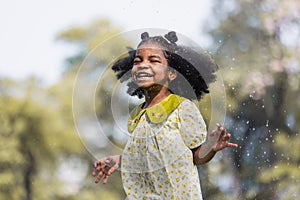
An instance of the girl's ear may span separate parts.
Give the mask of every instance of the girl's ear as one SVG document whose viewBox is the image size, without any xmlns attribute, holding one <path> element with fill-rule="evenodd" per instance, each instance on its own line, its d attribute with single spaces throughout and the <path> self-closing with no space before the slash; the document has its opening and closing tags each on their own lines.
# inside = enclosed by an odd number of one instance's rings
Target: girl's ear
<svg viewBox="0 0 300 200">
<path fill-rule="evenodd" d="M 177 77 L 177 73 L 174 69 L 170 69 L 169 72 L 169 80 L 172 81 Z"/>
</svg>

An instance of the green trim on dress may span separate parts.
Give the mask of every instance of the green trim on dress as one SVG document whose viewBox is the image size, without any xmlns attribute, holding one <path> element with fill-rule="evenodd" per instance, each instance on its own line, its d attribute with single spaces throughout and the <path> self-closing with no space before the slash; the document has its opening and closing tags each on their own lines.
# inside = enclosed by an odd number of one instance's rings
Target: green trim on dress
<svg viewBox="0 0 300 200">
<path fill-rule="evenodd" d="M 144 103 L 141 104 L 134 109 L 133 110 L 130 114 L 130 116 L 128 122 L 128 130 L 131 134 L 139 122 L 142 115 L 146 112 L 147 116 L 151 123 L 157 124 L 161 123 L 166 120 L 171 113 L 177 108 L 179 104 L 185 100 L 185 98 L 174 94 L 170 94 L 169 96 L 164 99 L 159 103 L 151 107 L 145 109 L 141 108 L 143 107 Z"/>
</svg>

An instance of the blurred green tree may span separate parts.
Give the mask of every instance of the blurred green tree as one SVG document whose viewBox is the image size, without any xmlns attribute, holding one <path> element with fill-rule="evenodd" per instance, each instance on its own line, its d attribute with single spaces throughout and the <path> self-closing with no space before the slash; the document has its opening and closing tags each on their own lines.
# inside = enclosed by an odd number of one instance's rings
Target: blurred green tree
<svg viewBox="0 0 300 200">
<path fill-rule="evenodd" d="M 234 192 L 236 199 L 292 199 L 300 195 L 296 186 L 300 179 L 299 164 L 300 147 L 299 133 L 299 117 L 300 105 L 298 99 L 300 94 L 299 85 L 300 68 L 299 64 L 300 30 L 300 3 L 295 0 L 282 2 L 278 0 L 226 1 L 215 0 L 214 17 L 205 27 L 212 39 L 211 49 L 220 65 L 227 96 L 227 111 L 226 126 L 229 132 L 233 133 L 233 140 L 239 144 L 237 152 L 229 152 L 229 161 L 222 161 L 227 169 L 231 169 L 232 185 L 225 190 L 228 194 Z M 224 175 L 224 171 L 220 170 L 218 176 Z M 215 182 L 221 188 L 225 185 Z"/>
<path fill-rule="evenodd" d="M 0 173 L 1 178 L 0 187 L 1 199 L 33 199 L 40 196 L 36 194 L 44 190 L 43 184 L 46 185 L 56 186 L 47 183 L 47 178 L 51 179 L 56 169 L 58 162 L 57 158 L 63 153 L 85 154 L 78 138 L 74 137 L 72 127 L 70 123 L 65 124 L 64 114 L 57 111 L 56 102 L 49 101 L 47 93 L 45 90 L 37 86 L 37 79 L 31 78 L 21 83 L 17 83 L 6 79 L 1 79 L 0 117 L 1 125 L 0 139 L 1 143 L 0 166 L 1 166 Z M 66 145 L 65 141 L 72 141 Z M 48 178 L 42 175 L 48 174 Z M 42 185 L 35 183 L 42 182 Z"/>
</svg>

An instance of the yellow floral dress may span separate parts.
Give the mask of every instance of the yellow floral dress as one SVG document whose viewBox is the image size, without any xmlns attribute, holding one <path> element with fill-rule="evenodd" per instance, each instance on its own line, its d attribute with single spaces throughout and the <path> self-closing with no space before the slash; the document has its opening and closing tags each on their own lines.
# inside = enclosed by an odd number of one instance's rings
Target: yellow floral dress
<svg viewBox="0 0 300 200">
<path fill-rule="evenodd" d="M 134 200 L 145 199 L 158 200 L 162 199 L 167 200 L 175 199 L 188 200 L 201 200 L 202 197 L 197 169 L 193 162 L 193 155 L 191 149 L 199 146 L 206 140 L 206 125 L 198 109 L 194 103 L 187 99 L 171 94 L 160 103 L 150 108 L 142 109 L 142 105 L 138 106 L 131 114 L 128 124 L 128 128 L 131 134 L 125 147 L 122 154 L 121 171 L 123 186 L 128 198 Z"/>
</svg>

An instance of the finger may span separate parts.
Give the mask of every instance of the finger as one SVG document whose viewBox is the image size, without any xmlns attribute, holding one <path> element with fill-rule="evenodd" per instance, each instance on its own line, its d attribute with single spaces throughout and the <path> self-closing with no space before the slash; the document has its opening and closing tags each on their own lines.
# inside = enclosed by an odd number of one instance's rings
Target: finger
<svg viewBox="0 0 300 200">
<path fill-rule="evenodd" d="M 97 166 L 93 171 L 92 175 L 95 177 L 96 176 L 98 172 L 100 172 L 104 170 L 104 166 L 102 164 L 101 166 Z"/>
<path fill-rule="evenodd" d="M 96 176 L 97 172 L 101 171 L 100 170 L 99 166 L 101 165 L 101 161 L 97 161 L 99 160 L 95 161 L 93 165 L 94 169 L 92 175 L 95 176 Z"/>
<path fill-rule="evenodd" d="M 95 169 L 101 162 L 101 160 L 96 160 L 93 165 Z"/>
<path fill-rule="evenodd" d="M 97 169 L 101 168 L 101 166 L 105 164 L 102 160 L 98 160 L 94 162 L 94 168 Z"/>
<path fill-rule="evenodd" d="M 223 125 L 219 123 L 216 124 L 217 128 L 218 129 L 219 129 L 223 128 L 224 129 Z"/>
<path fill-rule="evenodd" d="M 97 173 L 95 169 L 94 169 L 92 173 L 93 176 L 95 177 Z"/>
<path fill-rule="evenodd" d="M 215 135 L 217 131 L 216 130 L 212 130 L 210 134 L 210 136 L 214 136 Z"/>
<path fill-rule="evenodd" d="M 227 143 L 227 147 L 236 148 L 238 147 L 238 145 L 234 143 Z"/>
<path fill-rule="evenodd" d="M 106 184 L 108 180 L 109 176 L 110 175 L 105 175 L 102 182 L 104 184 Z"/>
<path fill-rule="evenodd" d="M 231 134 L 227 133 L 222 136 L 222 140 L 225 141 L 229 140 L 231 136 Z"/>
<path fill-rule="evenodd" d="M 95 183 L 98 183 L 101 179 L 103 175 L 103 173 L 104 172 L 100 171 L 96 179 L 95 178 Z"/>
<path fill-rule="evenodd" d="M 120 165 L 116 164 L 108 170 L 107 174 L 110 175 L 117 169 L 120 167 L 118 166 Z"/>
<path fill-rule="evenodd" d="M 105 162 L 106 161 L 100 161 L 100 162 L 96 169 L 98 170 L 96 171 L 103 171 L 104 169 L 107 165 Z"/>
<path fill-rule="evenodd" d="M 217 131 L 220 131 L 221 133 L 225 130 L 223 126 L 219 124 L 217 124 Z"/>
<path fill-rule="evenodd" d="M 103 167 L 101 166 L 99 166 L 95 168 L 94 171 L 96 174 L 99 172 L 103 171 Z"/>
<path fill-rule="evenodd" d="M 111 175 L 115 170 L 116 169 L 115 166 L 111 166 L 110 168 L 110 166 L 106 166 L 104 170 L 104 174 L 107 175 Z"/>
<path fill-rule="evenodd" d="M 219 128 L 222 133 L 226 133 L 226 129 L 222 126 L 219 127 L 221 128 Z"/>
<path fill-rule="evenodd" d="M 224 140 L 224 136 L 226 135 L 226 131 L 223 127 L 219 127 L 221 128 L 218 128 L 218 133 L 219 131 L 218 138 L 220 140 Z"/>
</svg>

